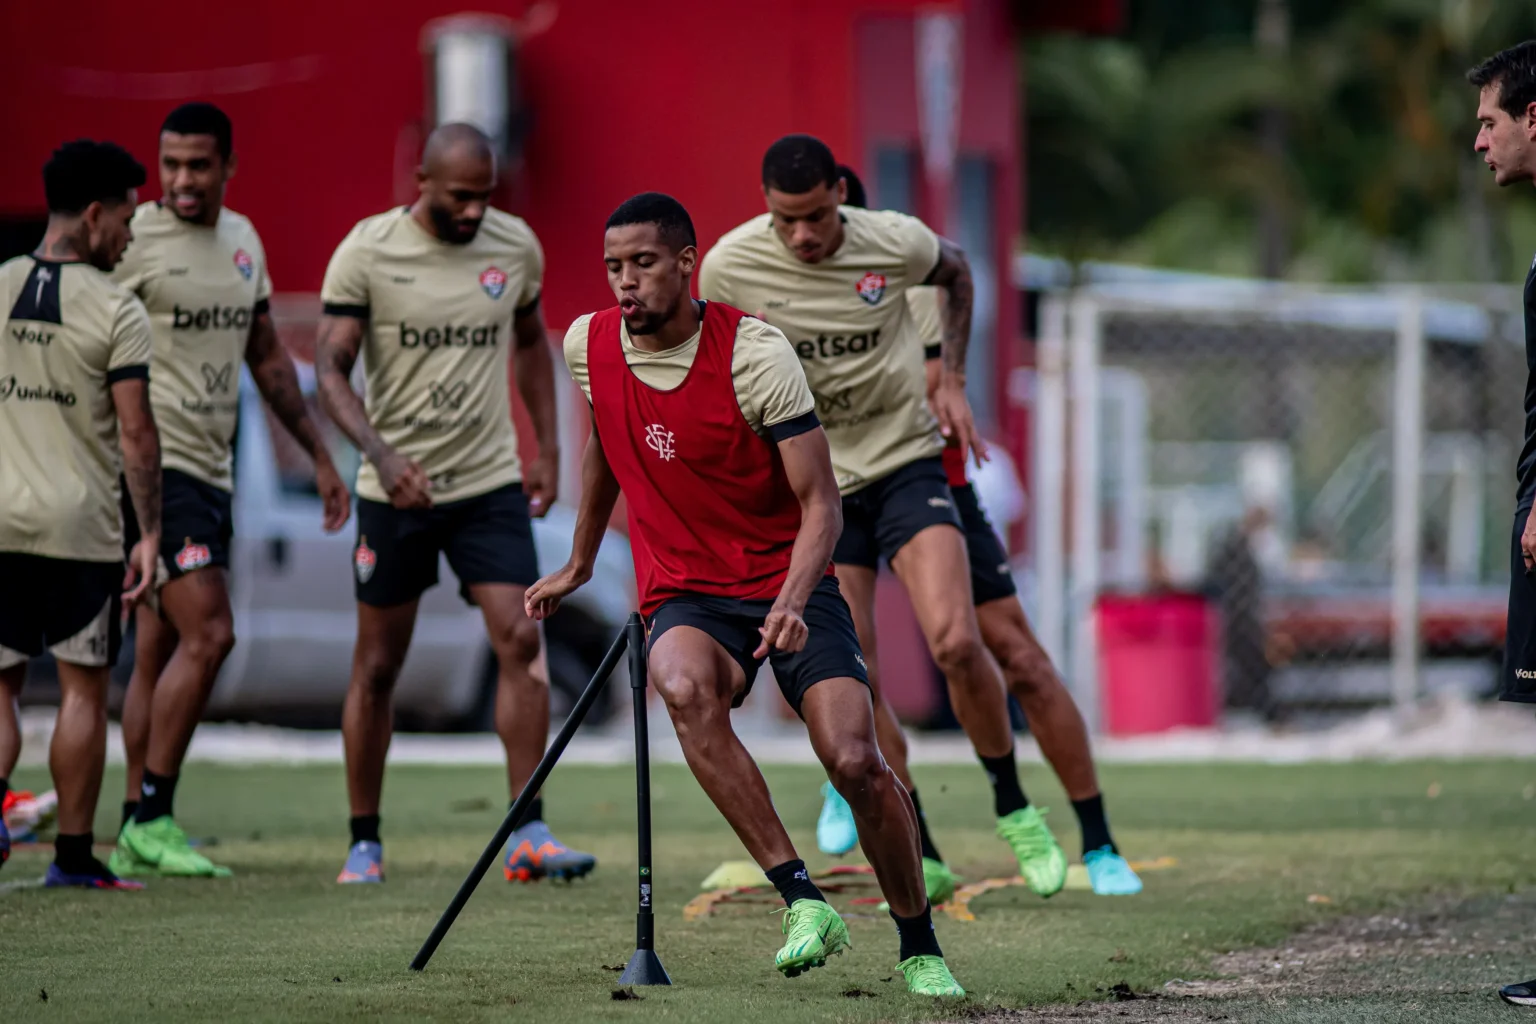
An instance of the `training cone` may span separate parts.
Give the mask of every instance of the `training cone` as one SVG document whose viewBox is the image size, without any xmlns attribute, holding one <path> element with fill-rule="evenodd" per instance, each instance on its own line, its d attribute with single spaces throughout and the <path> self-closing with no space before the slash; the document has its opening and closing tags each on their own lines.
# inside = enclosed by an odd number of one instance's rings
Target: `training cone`
<svg viewBox="0 0 1536 1024">
<path fill-rule="evenodd" d="M 723 863 L 707 876 L 701 885 L 701 890 L 710 891 L 765 886 L 769 885 L 766 875 L 756 863 L 751 861 L 728 861 Z"/>
<path fill-rule="evenodd" d="M 655 952 L 650 949 L 636 949 L 619 979 L 620 986 L 639 985 L 671 985 L 671 980 Z"/>
</svg>

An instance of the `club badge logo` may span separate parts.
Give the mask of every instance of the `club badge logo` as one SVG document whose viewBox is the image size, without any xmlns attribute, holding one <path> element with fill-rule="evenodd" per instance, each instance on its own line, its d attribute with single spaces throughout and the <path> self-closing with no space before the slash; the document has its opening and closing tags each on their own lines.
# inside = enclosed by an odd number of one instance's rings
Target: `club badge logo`
<svg viewBox="0 0 1536 1024">
<path fill-rule="evenodd" d="M 481 287 L 492 300 L 499 300 L 505 292 L 508 279 L 506 273 L 492 265 L 480 274 L 479 280 Z"/>
<path fill-rule="evenodd" d="M 884 275 L 868 272 L 855 284 L 855 291 L 861 299 L 871 306 L 877 305 L 881 300 L 886 290 L 887 280 Z"/>
<path fill-rule="evenodd" d="M 244 249 L 237 249 L 233 258 L 234 265 L 245 280 L 250 281 L 254 272 L 254 263 L 250 255 Z"/>
<path fill-rule="evenodd" d="M 190 538 L 186 538 L 184 546 L 175 556 L 175 562 L 179 570 L 184 573 L 207 566 L 211 563 L 211 552 L 206 545 L 196 544 Z"/>
<path fill-rule="evenodd" d="M 367 545 L 366 536 L 361 536 L 354 555 L 354 563 L 357 579 L 362 583 L 366 583 L 371 579 L 377 564 L 377 553 Z"/>
<path fill-rule="evenodd" d="M 645 433 L 647 445 L 654 450 L 663 461 L 671 461 L 675 456 L 675 439 L 673 433 L 660 424 L 652 424 L 647 427 Z"/>
</svg>

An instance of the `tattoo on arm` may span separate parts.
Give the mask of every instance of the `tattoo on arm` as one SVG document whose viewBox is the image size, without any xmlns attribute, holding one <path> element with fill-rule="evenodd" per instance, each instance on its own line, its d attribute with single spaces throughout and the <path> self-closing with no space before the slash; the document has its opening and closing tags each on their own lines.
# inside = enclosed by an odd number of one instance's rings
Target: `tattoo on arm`
<svg viewBox="0 0 1536 1024">
<path fill-rule="evenodd" d="M 309 414 L 293 362 L 279 341 L 269 314 L 264 313 L 257 316 L 253 325 L 245 357 L 258 389 L 273 412 L 286 429 L 313 459 L 320 449 L 318 432 Z"/>
<path fill-rule="evenodd" d="M 353 317 L 327 315 L 321 318 L 316 341 L 316 369 L 318 389 L 323 407 L 335 425 L 376 465 L 389 453 L 388 447 L 369 421 L 363 402 L 351 386 L 350 375 L 361 348 L 364 328 L 363 322 Z"/>
<path fill-rule="evenodd" d="M 959 374 L 964 372 L 970 335 L 974 289 L 973 278 L 966 256 L 959 246 L 947 239 L 940 238 L 940 261 L 932 277 L 932 283 L 943 289 L 946 301 L 943 305 L 942 325 L 943 329 L 942 348 L 943 367 L 946 372 Z"/>
<path fill-rule="evenodd" d="M 147 379 L 137 378 L 112 384 L 111 394 L 119 424 L 119 444 L 123 457 L 124 476 L 142 533 L 157 533 L 161 530 L 162 481 L 159 436 L 153 419 Z"/>
</svg>

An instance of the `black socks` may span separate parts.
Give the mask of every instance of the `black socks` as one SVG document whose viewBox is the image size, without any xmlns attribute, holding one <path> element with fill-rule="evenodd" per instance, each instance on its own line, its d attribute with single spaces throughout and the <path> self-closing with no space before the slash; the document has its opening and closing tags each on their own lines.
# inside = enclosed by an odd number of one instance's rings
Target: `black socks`
<svg viewBox="0 0 1536 1024">
<path fill-rule="evenodd" d="M 824 896 L 816 885 L 811 881 L 803 860 L 793 859 L 766 871 L 767 878 L 774 884 L 787 906 L 792 906 L 797 900 L 804 899 L 824 901 Z"/>
<path fill-rule="evenodd" d="M 900 960 L 904 962 L 913 956 L 928 955 L 942 957 L 942 952 L 936 938 L 931 913 L 931 905 L 926 905 L 921 914 L 910 918 L 899 917 L 894 911 L 889 912 L 898 929 L 900 946 Z"/>
<path fill-rule="evenodd" d="M 978 757 L 993 787 L 995 815 L 1000 818 L 1029 806 L 1029 802 L 1019 783 L 1014 752 L 1011 748 L 1006 754 L 1000 757 Z"/>
<path fill-rule="evenodd" d="M 0 778 L 0 804 L 3 804 L 5 796 L 6 796 L 9 790 L 9 783 L 7 778 Z"/>
<path fill-rule="evenodd" d="M 537 796 L 531 802 L 527 811 L 521 821 L 517 822 L 516 826 L 520 828 L 525 824 L 534 821 L 543 821 L 544 809 L 542 796 Z M 509 810 L 511 805 L 509 802 Z"/>
<path fill-rule="evenodd" d="M 146 769 L 143 774 L 140 790 L 140 803 L 134 820 L 141 824 L 150 822 L 160 817 L 172 814 L 174 794 L 179 775 L 162 776 Z"/>
<path fill-rule="evenodd" d="M 60 870 L 68 874 L 96 874 L 101 867 L 92 854 L 93 834 L 88 832 L 83 834 L 70 835 L 60 833 L 55 838 L 55 862 Z"/>
<path fill-rule="evenodd" d="M 362 842 L 381 843 L 380 834 L 380 815 L 373 815 L 354 816 L 349 819 L 352 845 Z"/>
<path fill-rule="evenodd" d="M 916 789 L 907 792 L 913 805 L 918 824 L 921 853 L 923 857 L 942 862 L 943 859 L 936 847 L 929 831 L 927 822 Z"/>
<path fill-rule="evenodd" d="M 1082 834 L 1082 849 L 1084 853 L 1100 849 L 1108 845 L 1115 853 L 1119 852 L 1110 834 L 1103 806 L 1102 796 L 1097 794 L 1092 797 L 1079 801 L 1072 801 L 1073 808 L 1079 820 Z"/>
<path fill-rule="evenodd" d="M 138 800 L 132 801 L 124 801 L 122 805 L 122 823 L 119 830 L 135 820 L 136 813 L 140 805 Z"/>
</svg>

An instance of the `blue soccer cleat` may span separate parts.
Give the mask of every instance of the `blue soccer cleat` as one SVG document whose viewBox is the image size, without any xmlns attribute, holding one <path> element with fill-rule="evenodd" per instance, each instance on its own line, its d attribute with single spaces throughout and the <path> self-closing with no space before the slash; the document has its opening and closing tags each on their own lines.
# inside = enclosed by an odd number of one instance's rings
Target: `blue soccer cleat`
<svg viewBox="0 0 1536 1024">
<path fill-rule="evenodd" d="M 596 858 L 591 854 L 573 850 L 555 838 L 547 825 L 541 820 L 527 821 L 509 837 L 504 865 L 504 875 L 508 881 L 532 882 L 542 878 L 561 878 L 569 881 L 589 874 L 596 867 Z"/>
<path fill-rule="evenodd" d="M 337 876 L 337 882 L 341 884 L 378 884 L 384 881 L 382 862 L 382 843 L 370 841 L 360 841 L 352 845 L 342 871 Z"/>
<path fill-rule="evenodd" d="M 1083 857 L 1093 892 L 1098 895 L 1133 895 L 1142 892 L 1143 883 L 1125 859 L 1111 847 L 1106 845 L 1096 850 L 1087 851 Z"/>
<path fill-rule="evenodd" d="M 144 889 L 143 883 L 119 878 L 98 861 L 92 860 L 92 868 L 85 872 L 75 873 L 64 872 L 56 863 L 51 863 L 45 877 L 44 886 L 50 888 L 62 888 L 67 887 L 132 891 Z"/>
<path fill-rule="evenodd" d="M 0 866 L 3 866 L 8 859 L 11 851 L 11 835 L 4 822 L 3 817 L 0 817 Z"/>
<path fill-rule="evenodd" d="M 852 850 L 858 843 L 858 836 L 855 822 L 849 805 L 830 783 L 826 782 L 822 787 L 824 802 L 818 820 L 816 833 L 818 848 L 824 853 L 835 856 L 842 856 Z"/>
</svg>

